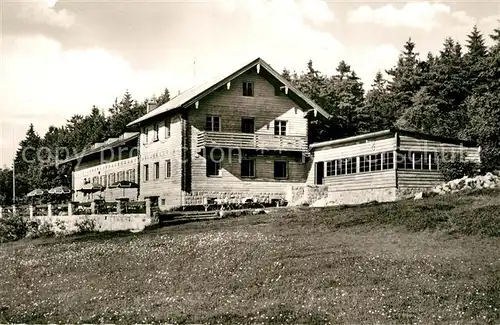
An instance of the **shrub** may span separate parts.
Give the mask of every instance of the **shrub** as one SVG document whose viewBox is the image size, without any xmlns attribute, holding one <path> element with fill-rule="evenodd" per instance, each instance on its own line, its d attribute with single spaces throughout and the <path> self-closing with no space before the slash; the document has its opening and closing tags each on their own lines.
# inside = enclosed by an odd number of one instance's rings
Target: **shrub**
<svg viewBox="0 0 500 325">
<path fill-rule="evenodd" d="M 458 179 L 464 176 L 472 177 L 478 175 L 480 171 L 480 165 L 475 162 L 466 160 L 464 155 L 454 155 L 450 153 L 446 153 L 440 160 L 440 170 L 446 182 L 454 179 Z"/>
<path fill-rule="evenodd" d="M 94 220 L 90 218 L 87 217 L 83 219 L 83 220 L 75 222 L 75 226 L 76 226 L 78 230 L 76 231 L 79 233 L 87 233 L 95 231 L 95 227 L 96 228 Z"/>
<path fill-rule="evenodd" d="M 29 220 L 27 223 L 27 231 L 26 238 L 30 238 L 49 237 L 54 235 L 54 232 L 52 224 L 47 221 L 43 221 L 41 222 L 38 220 Z"/>
<path fill-rule="evenodd" d="M 28 229 L 27 223 L 20 215 L 10 215 L 4 215 L 3 218 L 0 218 L 0 242 L 15 241 L 23 238 L 26 236 Z"/>
</svg>

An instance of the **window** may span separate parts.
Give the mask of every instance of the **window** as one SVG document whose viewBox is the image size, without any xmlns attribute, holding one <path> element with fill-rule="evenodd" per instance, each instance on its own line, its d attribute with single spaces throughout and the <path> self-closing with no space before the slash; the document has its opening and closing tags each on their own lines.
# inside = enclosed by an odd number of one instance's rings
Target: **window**
<svg viewBox="0 0 500 325">
<path fill-rule="evenodd" d="M 424 160 L 425 154 L 422 152 L 415 152 L 414 155 L 414 169 L 419 169 L 417 170 L 426 169 L 428 169 L 428 161 L 426 158 L 425 161 L 427 161 L 427 168 L 425 167 L 425 163 Z"/>
<path fill-rule="evenodd" d="M 378 171 L 382 170 L 382 154 L 377 154 L 373 155 L 370 155 L 370 167 L 372 172 L 374 171 Z"/>
<path fill-rule="evenodd" d="M 438 159 L 436 154 L 432 152 L 430 154 L 429 152 L 430 165 L 430 169 L 433 170 L 438 170 Z"/>
<path fill-rule="evenodd" d="M 346 170 L 345 166 L 345 160 L 343 159 L 340 159 L 336 160 L 336 175 L 344 175 Z"/>
<path fill-rule="evenodd" d="M 159 179 L 160 177 L 160 166 L 159 162 L 155 162 L 154 165 L 154 175 L 155 175 L 154 179 Z"/>
<path fill-rule="evenodd" d="M 254 96 L 254 91 L 253 82 L 249 82 L 245 81 L 244 83 L 243 81 L 243 96 Z"/>
<path fill-rule="evenodd" d="M 275 161 L 274 164 L 274 177 L 277 179 L 285 179 L 288 177 L 287 168 L 287 162 L 285 161 Z"/>
<path fill-rule="evenodd" d="M 398 154 L 398 165 L 397 165 L 399 169 L 413 169 L 413 156 L 411 152 L 405 151 L 399 151 Z"/>
<path fill-rule="evenodd" d="M 92 179 L 92 183 L 96 183 L 99 181 L 97 179 L 99 178 L 96 176 L 95 175 Z"/>
<path fill-rule="evenodd" d="M 253 133 L 255 132 L 254 127 L 254 119 L 252 118 L 242 118 L 242 121 L 241 132 L 246 133 Z"/>
<path fill-rule="evenodd" d="M 255 161 L 253 160 L 244 159 L 241 163 L 241 176 L 244 177 L 255 177 Z"/>
<path fill-rule="evenodd" d="M 404 168 L 407 169 L 413 169 L 413 154 L 410 152 L 406 152 L 405 158 L 405 163 Z"/>
<path fill-rule="evenodd" d="M 150 128 L 146 127 L 144 129 L 144 143 L 147 144 L 149 143 L 149 129 Z"/>
<path fill-rule="evenodd" d="M 109 176 L 109 183 L 110 185 L 116 182 L 115 175 L 115 173 L 111 173 Z"/>
<path fill-rule="evenodd" d="M 171 122 L 170 119 L 166 119 L 164 123 L 164 138 L 166 139 L 170 137 L 170 126 Z"/>
<path fill-rule="evenodd" d="M 387 152 L 383 154 L 383 169 L 385 170 L 394 168 L 394 153 L 392 152 Z"/>
<path fill-rule="evenodd" d="M 370 170 L 370 156 L 360 156 L 360 172 L 369 172 Z"/>
<path fill-rule="evenodd" d="M 220 117 L 218 116 L 207 116 L 206 121 L 206 131 L 219 132 L 220 132 Z"/>
<path fill-rule="evenodd" d="M 159 126 L 158 124 L 154 124 L 153 131 L 153 140 L 154 142 L 159 140 Z"/>
<path fill-rule="evenodd" d="M 276 120 L 274 123 L 274 131 L 275 135 L 279 135 L 284 136 L 286 135 L 286 129 L 287 123 L 286 121 L 282 121 Z"/>
<path fill-rule="evenodd" d="M 347 158 L 346 161 L 346 174 L 350 174 L 358 172 L 357 171 L 357 161 L 356 157 L 351 157 L 353 158 Z"/>
<path fill-rule="evenodd" d="M 145 164 L 147 165 L 144 165 L 144 179 L 145 183 L 147 181 L 149 181 L 149 165 Z"/>
<path fill-rule="evenodd" d="M 161 205 L 164 206 L 166 201 L 165 198 L 162 198 L 161 201 Z"/>
<path fill-rule="evenodd" d="M 107 187 L 107 177 L 105 176 L 101 176 L 101 185 L 105 187 Z"/>
<path fill-rule="evenodd" d="M 328 161 L 326 164 L 326 176 L 334 176 L 335 174 L 335 161 Z"/>
<path fill-rule="evenodd" d="M 135 182 L 135 169 L 130 169 L 130 180 L 131 182 Z"/>
<path fill-rule="evenodd" d="M 165 163 L 165 178 L 170 178 L 171 176 L 171 160 L 166 160 Z"/>
<path fill-rule="evenodd" d="M 206 169 L 207 175 L 208 176 L 221 176 L 221 165 L 220 161 L 215 161 L 208 157 L 206 161 L 207 161 Z"/>
</svg>

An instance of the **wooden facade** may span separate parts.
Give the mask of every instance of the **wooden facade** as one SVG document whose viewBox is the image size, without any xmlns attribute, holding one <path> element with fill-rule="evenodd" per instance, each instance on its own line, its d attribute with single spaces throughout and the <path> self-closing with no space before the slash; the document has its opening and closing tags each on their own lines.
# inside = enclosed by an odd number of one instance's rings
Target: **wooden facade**
<svg viewBox="0 0 500 325">
<path fill-rule="evenodd" d="M 141 154 L 140 158 L 141 198 L 157 197 L 160 208 L 169 208 L 183 205 L 202 204 L 214 199 L 231 199 L 238 200 L 248 197 L 257 197 L 264 200 L 283 199 L 289 186 L 306 183 L 308 169 L 307 114 L 312 111 L 327 115 L 317 105 L 313 104 L 264 62 L 258 59 L 230 76 L 216 81 L 211 87 L 202 86 L 199 92 L 191 90 L 163 106 L 171 105 L 168 110 L 160 107 L 129 125 L 141 129 Z M 163 140 L 164 128 L 168 123 L 170 136 Z M 167 178 L 167 167 L 166 160 L 170 161 L 170 172 Z"/>
<path fill-rule="evenodd" d="M 324 142 L 310 145 L 314 156 L 313 167 L 308 173 L 307 184 L 327 185 L 330 192 L 366 191 L 367 196 L 376 189 L 395 189 L 402 193 L 408 193 L 429 188 L 437 185 L 445 181 L 440 171 L 440 162 L 450 154 L 456 158 L 479 162 L 480 158 L 480 149 L 470 142 L 443 138 L 401 130 L 387 130 L 379 132 L 343 139 Z M 396 199 L 392 192 L 387 192 Z"/>
<path fill-rule="evenodd" d="M 97 198 L 101 198 L 107 201 L 114 201 L 118 198 L 126 198 L 132 201 L 138 200 L 138 189 L 134 188 L 129 189 L 109 188 L 110 184 L 123 180 L 131 181 L 138 184 L 139 176 L 139 164 L 138 157 L 139 153 L 137 144 L 139 136 L 139 133 L 126 133 L 117 138 L 113 139 L 109 139 L 105 142 L 93 145 L 93 147 L 62 162 L 72 164 L 72 188 L 74 191 L 72 199 L 76 202 L 85 202 Z M 95 183 L 101 185 L 106 189 L 93 195 L 85 195 L 78 190 L 87 182 Z"/>
</svg>

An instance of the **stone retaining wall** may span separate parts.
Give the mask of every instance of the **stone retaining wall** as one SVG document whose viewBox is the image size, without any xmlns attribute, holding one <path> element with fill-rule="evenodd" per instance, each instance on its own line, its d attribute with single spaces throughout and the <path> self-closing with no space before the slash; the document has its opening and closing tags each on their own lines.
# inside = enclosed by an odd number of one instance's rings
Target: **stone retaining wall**
<svg viewBox="0 0 500 325">
<path fill-rule="evenodd" d="M 397 200 L 396 191 L 396 187 L 391 188 L 371 189 L 340 191 L 330 192 L 327 199 L 330 205 L 345 204 L 358 204 L 370 202 L 374 201 L 381 202 L 388 202 Z"/>
<path fill-rule="evenodd" d="M 92 222 L 95 226 L 94 231 L 113 231 L 134 230 L 139 231 L 154 223 L 153 218 L 148 216 L 145 214 L 122 214 L 120 215 L 83 215 L 61 216 L 36 216 L 29 219 L 33 220 L 37 220 L 41 223 L 47 223 L 52 226 L 55 233 L 72 233 L 78 231 L 77 223 Z"/>
</svg>

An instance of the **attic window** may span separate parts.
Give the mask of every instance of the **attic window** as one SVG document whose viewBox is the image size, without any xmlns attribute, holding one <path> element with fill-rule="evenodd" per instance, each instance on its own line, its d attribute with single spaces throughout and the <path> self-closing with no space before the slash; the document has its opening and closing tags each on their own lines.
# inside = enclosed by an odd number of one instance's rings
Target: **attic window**
<svg viewBox="0 0 500 325">
<path fill-rule="evenodd" d="M 243 83 L 243 96 L 254 96 L 254 87 L 253 82 L 250 82 L 246 81 L 244 82 Z"/>
</svg>

